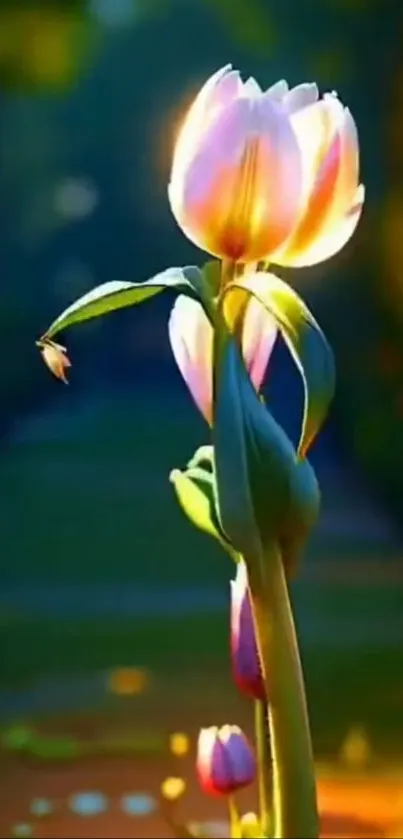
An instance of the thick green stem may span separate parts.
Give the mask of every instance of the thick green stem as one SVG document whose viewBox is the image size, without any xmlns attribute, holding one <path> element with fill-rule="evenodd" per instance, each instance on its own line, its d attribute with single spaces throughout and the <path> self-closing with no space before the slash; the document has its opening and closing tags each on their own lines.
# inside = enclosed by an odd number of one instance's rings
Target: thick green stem
<svg viewBox="0 0 403 839">
<path fill-rule="evenodd" d="M 269 738 L 268 713 L 266 703 L 257 699 L 255 702 L 255 736 L 258 767 L 259 816 L 260 823 L 262 826 L 264 835 L 268 837 L 271 833 L 272 823 L 272 777 L 271 754 Z"/>
<path fill-rule="evenodd" d="M 259 652 L 268 692 L 269 706 L 270 741 L 273 760 L 273 781 L 274 839 L 317 839 L 319 834 L 314 765 L 303 678 L 291 606 L 280 551 L 274 550 L 260 568 L 259 573 L 250 578 L 253 609 Z"/>
</svg>

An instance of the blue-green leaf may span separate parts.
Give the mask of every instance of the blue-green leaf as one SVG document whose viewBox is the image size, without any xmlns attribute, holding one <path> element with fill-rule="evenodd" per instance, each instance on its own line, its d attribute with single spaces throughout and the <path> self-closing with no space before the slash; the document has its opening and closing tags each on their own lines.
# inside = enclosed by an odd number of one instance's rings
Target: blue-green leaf
<svg viewBox="0 0 403 839">
<path fill-rule="evenodd" d="M 314 471 L 306 459 L 299 459 L 290 440 L 258 397 L 251 383 L 235 339 L 230 335 L 225 323 L 217 325 L 215 336 L 214 378 L 215 420 L 213 430 L 213 439 L 215 455 L 215 473 L 221 526 L 236 551 L 245 556 L 252 565 L 260 562 L 273 543 L 280 544 L 284 563 L 289 573 L 294 567 L 319 511 L 320 494 Z"/>
<path fill-rule="evenodd" d="M 81 297 L 64 310 L 53 322 L 40 340 L 45 343 L 60 332 L 71 326 L 106 314 L 113 311 L 140 303 L 152 297 L 166 289 L 179 293 L 186 294 L 200 301 L 208 309 L 208 294 L 202 274 L 198 268 L 191 266 L 183 268 L 171 268 L 142 283 L 137 283 L 113 281 L 105 283 L 95 288 Z"/>
<path fill-rule="evenodd" d="M 305 303 L 289 285 L 274 275 L 266 272 L 257 272 L 237 278 L 225 288 L 221 303 L 226 321 L 231 331 L 235 332 L 239 316 L 242 312 L 245 295 L 253 295 L 275 320 L 302 376 L 305 396 L 301 434 L 297 450 L 299 456 L 303 457 L 323 424 L 335 389 L 335 366 L 333 353 L 321 329 Z"/>
</svg>

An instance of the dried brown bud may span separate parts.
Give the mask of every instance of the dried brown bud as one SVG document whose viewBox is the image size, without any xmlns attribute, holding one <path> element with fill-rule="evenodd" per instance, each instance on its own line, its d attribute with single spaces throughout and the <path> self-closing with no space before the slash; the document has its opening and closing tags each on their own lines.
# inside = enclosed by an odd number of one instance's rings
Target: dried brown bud
<svg viewBox="0 0 403 839">
<path fill-rule="evenodd" d="M 39 345 L 42 357 L 45 363 L 54 376 L 67 384 L 66 370 L 71 367 L 71 363 L 66 353 L 66 349 L 60 345 L 49 341 L 42 341 L 37 343 Z"/>
</svg>

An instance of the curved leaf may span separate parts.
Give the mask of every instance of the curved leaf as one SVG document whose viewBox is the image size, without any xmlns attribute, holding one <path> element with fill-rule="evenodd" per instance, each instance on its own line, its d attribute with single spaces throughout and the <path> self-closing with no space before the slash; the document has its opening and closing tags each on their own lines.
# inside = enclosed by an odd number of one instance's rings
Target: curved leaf
<svg viewBox="0 0 403 839">
<path fill-rule="evenodd" d="M 178 293 L 186 294 L 195 298 L 203 304 L 207 303 L 202 274 L 198 268 L 191 266 L 183 268 L 170 268 L 142 283 L 111 281 L 98 286 L 81 297 L 63 311 L 54 321 L 42 337 L 40 341 L 46 342 L 60 332 L 71 326 L 106 314 L 113 311 L 140 303 L 154 296 L 165 289 L 170 289 Z"/>
<path fill-rule="evenodd" d="M 274 275 L 264 272 L 259 272 L 236 278 L 226 287 L 221 298 L 221 307 L 231 332 L 236 332 L 238 320 L 243 310 L 245 295 L 253 295 L 275 319 L 303 379 L 305 399 L 301 434 L 297 450 L 299 457 L 303 457 L 324 422 L 335 388 L 335 366 L 333 353 L 321 329 L 305 303 L 289 285 Z"/>
<path fill-rule="evenodd" d="M 207 444 L 198 448 L 192 457 L 188 462 L 187 467 L 192 469 L 196 467 L 201 467 L 208 473 L 212 474 L 214 470 L 214 449 L 211 444 Z"/>
<path fill-rule="evenodd" d="M 315 473 L 306 459 L 299 459 L 290 440 L 258 397 L 251 383 L 235 339 L 230 333 L 225 323 L 217 324 L 215 336 L 214 377 L 215 420 L 213 428 L 213 438 L 215 458 L 215 475 L 218 498 L 218 507 L 221 526 L 236 551 L 244 556 L 250 574 L 257 573 L 274 543 L 280 546 L 287 574 L 293 570 L 319 511 L 320 495 Z"/>
<path fill-rule="evenodd" d="M 217 512 L 216 503 L 215 480 L 213 472 L 196 465 L 183 471 L 176 469 L 171 472 L 170 480 L 173 485 L 179 504 L 191 522 L 199 529 L 216 539 L 227 552 L 235 559 L 237 558 L 231 546 L 221 528 Z"/>
</svg>

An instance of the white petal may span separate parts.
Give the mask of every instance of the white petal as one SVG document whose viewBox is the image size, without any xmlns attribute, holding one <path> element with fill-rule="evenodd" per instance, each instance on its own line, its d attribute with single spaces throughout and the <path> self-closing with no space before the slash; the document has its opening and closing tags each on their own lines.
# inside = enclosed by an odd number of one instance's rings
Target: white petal
<svg viewBox="0 0 403 839">
<path fill-rule="evenodd" d="M 208 79 L 199 92 L 188 111 L 181 128 L 175 144 L 171 176 L 171 182 L 179 179 L 183 176 L 190 161 L 195 152 L 195 147 L 206 124 L 241 91 L 242 84 L 238 71 L 232 71 L 232 65 L 229 64 L 219 70 Z"/>
<path fill-rule="evenodd" d="M 276 101 L 281 102 L 287 93 L 289 89 L 288 83 L 284 80 L 279 80 L 266 90 L 264 95 Z"/>
<path fill-rule="evenodd" d="M 262 94 L 262 90 L 256 80 L 252 76 L 243 84 L 243 94 L 252 97 L 258 96 Z"/>
<path fill-rule="evenodd" d="M 170 315 L 168 327 L 170 341 L 175 360 L 197 406 L 206 419 L 210 424 L 212 417 L 212 373 L 213 351 L 213 331 L 211 325 L 200 304 L 186 296 L 182 295 L 177 298 Z"/>
<path fill-rule="evenodd" d="M 294 113 L 318 101 L 319 97 L 319 91 L 316 83 L 304 83 L 293 88 L 284 96 L 283 103 L 289 114 Z"/>
</svg>

